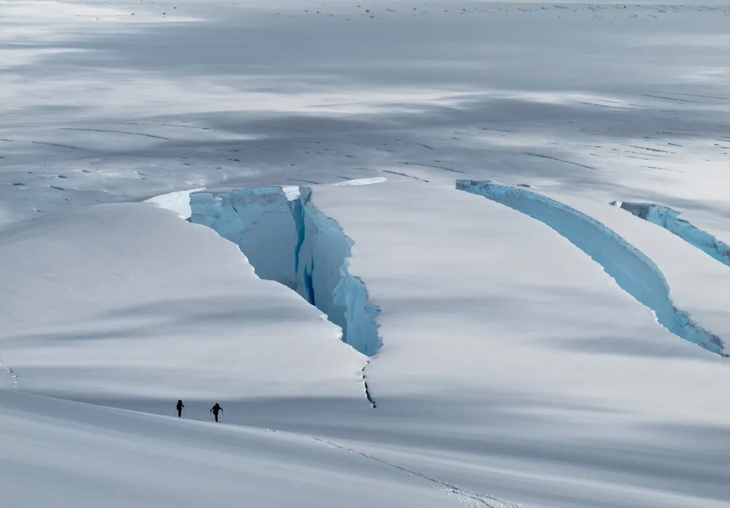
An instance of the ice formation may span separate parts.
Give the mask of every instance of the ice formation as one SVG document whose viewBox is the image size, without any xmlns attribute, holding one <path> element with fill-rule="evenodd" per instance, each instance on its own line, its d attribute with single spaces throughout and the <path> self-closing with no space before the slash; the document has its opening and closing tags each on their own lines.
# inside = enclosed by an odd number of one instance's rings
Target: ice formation
<svg viewBox="0 0 730 508">
<path fill-rule="evenodd" d="M 666 229 L 709 255 L 724 264 L 730 266 L 730 246 L 719 240 L 709 233 L 696 227 L 686 220 L 679 218 L 680 213 L 671 208 L 656 204 L 646 203 L 636 203 L 615 201 L 610 204 L 628 211 L 638 217 L 658 225 Z"/>
<path fill-rule="evenodd" d="M 289 287 L 326 314 L 329 319 L 343 329 L 342 340 L 364 355 L 373 356 L 382 345 L 376 322 L 379 309 L 368 302 L 367 290 L 362 280 L 350 274 L 348 269 L 353 241 L 347 237 L 337 223 L 320 212 L 311 201 L 311 189 L 305 188 L 264 187 L 242 189 L 223 192 L 200 192 L 191 195 L 190 203 L 192 211 L 190 222 L 210 227 L 223 237 L 237 244 L 261 278 L 276 281 Z"/>
<path fill-rule="evenodd" d="M 608 275 L 614 278 L 618 285 L 641 303 L 653 310 L 659 323 L 676 335 L 717 354 L 727 355 L 723 342 L 719 337 L 694 322 L 688 313 L 676 308 L 672 301 L 668 284 L 664 276 L 654 262 L 612 230 L 594 219 L 566 205 L 526 189 L 516 188 L 490 181 L 457 180 L 456 189 L 482 196 L 505 205 L 543 222 L 574 244 L 602 266 Z"/>
</svg>

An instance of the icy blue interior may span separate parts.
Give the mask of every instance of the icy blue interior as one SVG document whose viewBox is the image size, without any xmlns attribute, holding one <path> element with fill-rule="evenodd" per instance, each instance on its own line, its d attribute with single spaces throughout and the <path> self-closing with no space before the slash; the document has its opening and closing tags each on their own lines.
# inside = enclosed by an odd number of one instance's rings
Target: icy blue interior
<svg viewBox="0 0 730 508">
<path fill-rule="evenodd" d="M 302 187 L 297 197 L 288 196 L 280 187 L 242 189 L 224 192 L 201 192 L 192 194 L 190 202 L 192 211 L 190 222 L 210 227 L 223 237 L 237 244 L 261 278 L 277 281 L 291 288 L 327 315 L 329 319 L 343 330 L 342 340 L 363 354 L 373 356 L 382 345 L 375 320 L 380 310 L 369 302 L 366 286 L 360 279 L 351 275 L 348 269 L 353 241 L 347 237 L 337 223 L 320 212 L 311 201 L 311 190 Z"/>
<path fill-rule="evenodd" d="M 697 344 L 712 352 L 723 355 L 723 342 L 719 337 L 696 324 L 687 313 L 674 307 L 666 280 L 657 266 L 647 257 L 612 230 L 594 219 L 568 206 L 526 189 L 512 187 L 488 181 L 457 180 L 457 189 L 485 197 L 519 211 L 544 223 L 563 236 L 601 265 L 608 274 L 615 279 L 619 286 L 641 303 L 653 310 L 659 323 L 681 338 Z"/>
<path fill-rule="evenodd" d="M 630 212 L 638 217 L 658 225 L 666 229 L 709 255 L 724 264 L 730 266 L 730 246 L 719 240 L 712 235 L 696 227 L 689 222 L 679 218 L 680 213 L 671 208 L 655 204 L 645 203 L 613 202 L 612 204 Z"/>
</svg>

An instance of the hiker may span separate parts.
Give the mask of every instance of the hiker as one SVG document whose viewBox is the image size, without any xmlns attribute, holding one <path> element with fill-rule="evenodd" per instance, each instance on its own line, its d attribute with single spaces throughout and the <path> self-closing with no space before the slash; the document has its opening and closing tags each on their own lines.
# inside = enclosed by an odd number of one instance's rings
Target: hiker
<svg viewBox="0 0 730 508">
<path fill-rule="evenodd" d="M 215 418 L 215 422 L 219 422 L 219 412 L 223 410 L 221 406 L 217 403 L 211 408 L 210 412 L 212 412 L 213 413 Z"/>
<path fill-rule="evenodd" d="M 182 417 L 182 411 L 185 406 L 184 405 L 182 401 L 183 400 L 178 400 L 176 407 L 178 415 L 178 417 Z"/>
</svg>

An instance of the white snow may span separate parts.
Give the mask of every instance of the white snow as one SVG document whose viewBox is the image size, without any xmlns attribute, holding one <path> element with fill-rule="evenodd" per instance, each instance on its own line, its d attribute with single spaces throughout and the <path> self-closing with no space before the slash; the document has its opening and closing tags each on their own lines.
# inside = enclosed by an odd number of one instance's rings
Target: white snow
<svg viewBox="0 0 730 508">
<path fill-rule="evenodd" d="M 720 261 L 730 240 L 729 8 L 726 2 L 702 0 L 673 4 L 573 1 L 558 4 L 484 0 L 273 0 L 262 2 L 167 0 L 3 0 L 0 7 L 0 428 L 0 504 L 21 508 L 260 506 L 268 508 L 374 507 L 611 508 L 726 508 L 730 499 L 730 362 L 716 353 L 730 342 L 730 269 Z M 515 208 L 455 189 L 456 181 L 497 181 L 523 192 Z M 662 228 L 611 204 L 648 204 L 681 217 Z M 538 209 L 520 200 L 533 191 L 554 202 Z M 215 401 L 224 406 L 223 425 L 208 422 Z M 175 401 L 186 402 L 184 419 L 173 419 Z"/>
<path fill-rule="evenodd" d="M 329 508 L 378 506 L 397 508 L 412 506 L 440 508 L 474 506 L 466 492 L 451 493 L 448 486 L 420 478 L 362 455 L 304 436 L 267 430 L 208 424 L 103 408 L 0 390 L 0 429 L 7 438 L 0 449 L 0 462 L 3 466 L 0 482 L 5 506 L 34 507 L 44 506 L 126 508 L 132 503 L 139 508 L 176 507 L 186 508 L 244 506 L 301 506 Z M 512 508 L 506 504 L 495 504 L 496 508 Z M 40 446 L 43 453 L 28 453 Z"/>
<path fill-rule="evenodd" d="M 336 183 L 332 186 L 352 186 L 371 185 L 386 182 L 388 178 L 382 177 L 376 177 L 372 178 L 356 179 Z"/>
<path fill-rule="evenodd" d="M 189 224 L 171 213 L 142 203 L 89 207 L 0 232 L 0 293 L 2 297 L 0 339 L 3 361 L 17 370 L 19 384 L 24 390 L 79 399 L 233 399 L 242 396 L 318 397 L 323 396 L 362 398 L 360 371 L 365 359 L 339 341 L 341 330 L 320 318 L 320 313 L 282 285 L 259 279 L 238 249 L 206 228 Z"/>
<path fill-rule="evenodd" d="M 147 202 L 152 203 L 162 208 L 174 211 L 183 219 L 188 219 L 192 214 L 190 203 L 190 194 L 196 192 L 205 190 L 205 188 L 199 188 L 190 190 L 173 192 L 150 198 L 144 201 Z"/>
<path fill-rule="evenodd" d="M 383 347 L 366 369 L 371 392 L 378 402 L 378 411 L 398 411 L 399 400 L 423 400 L 448 412 L 462 432 L 491 451 L 467 458 L 490 470 L 518 469 L 520 475 L 538 475 L 542 468 L 528 457 L 547 456 L 553 461 L 561 448 L 571 452 L 549 467 L 552 476 L 568 486 L 575 505 L 592 506 L 599 490 L 605 506 L 703 506 L 711 500 L 690 495 L 684 502 L 609 494 L 611 486 L 602 483 L 608 463 L 631 463 L 646 444 L 646 434 L 652 427 L 669 429 L 697 425 L 726 430 L 730 424 L 730 387 L 727 361 L 673 335 L 656 323 L 652 312 L 624 292 L 592 259 L 546 225 L 500 204 L 445 187 L 415 182 L 395 182 L 377 187 L 313 188 L 312 201 L 323 214 L 334 217 L 355 243 L 349 271 L 366 282 L 371 301 L 382 309 L 378 320 Z M 653 436 L 667 453 L 683 454 L 690 462 L 720 465 L 720 454 L 709 442 L 692 452 L 669 451 L 681 445 L 669 434 Z M 657 488 L 657 480 L 666 487 L 675 473 L 660 472 L 655 464 L 645 463 L 632 472 L 632 484 L 646 489 Z M 593 446 L 569 446 L 570 441 L 589 439 L 600 434 L 612 445 L 599 454 Z M 487 418 L 485 425 L 462 414 L 499 408 L 499 418 Z M 522 498 L 530 505 L 551 506 L 542 493 Z M 601 487 L 589 493 L 579 485 L 587 480 Z M 518 444 L 527 440 L 531 451 L 523 458 Z M 635 220 L 633 216 L 604 204 L 622 217 Z M 546 426 L 536 433 L 533 418 Z"/>
</svg>

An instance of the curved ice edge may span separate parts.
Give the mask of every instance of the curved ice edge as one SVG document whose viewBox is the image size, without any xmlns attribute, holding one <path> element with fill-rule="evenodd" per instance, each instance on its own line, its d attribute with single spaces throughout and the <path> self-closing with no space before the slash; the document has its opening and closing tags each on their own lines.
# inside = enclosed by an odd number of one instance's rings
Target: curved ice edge
<svg viewBox="0 0 730 508">
<path fill-rule="evenodd" d="M 675 307 L 671 298 L 669 286 L 663 274 L 653 261 L 615 232 L 600 222 L 566 205 L 529 190 L 516 188 L 490 181 L 457 180 L 456 189 L 484 197 L 514 209 L 546 224 L 568 240 L 602 266 L 605 272 L 615 280 L 619 286 L 641 303 L 654 311 L 657 321 L 669 331 L 716 354 L 726 357 L 730 356 L 721 338 L 695 323 L 689 314 Z"/>
<path fill-rule="evenodd" d="M 681 238 L 691 245 L 699 249 L 725 265 L 730 266 L 730 247 L 709 233 L 696 227 L 688 221 L 679 218 L 680 212 L 668 207 L 658 204 L 615 201 L 610 204 L 628 211 L 634 215 L 664 228 Z"/>
<path fill-rule="evenodd" d="M 330 255 L 336 249 L 342 249 L 334 256 L 339 259 L 339 279 L 331 293 L 330 311 L 333 322 L 343 329 L 343 340 L 360 352 L 368 356 L 373 356 L 382 346 L 382 340 L 378 333 L 379 326 L 376 319 L 380 312 L 379 307 L 371 303 L 367 287 L 361 278 L 350 274 L 349 270 L 352 247 L 355 243 L 343 230 L 336 220 L 321 213 L 311 201 L 312 191 L 308 188 L 303 188 L 301 194 L 304 215 L 303 236 L 304 240 L 299 248 L 297 278 L 301 275 L 303 280 L 312 279 L 314 284 L 324 284 L 317 277 L 317 272 L 323 268 L 328 271 L 332 269 L 333 263 L 328 260 L 326 255 L 322 255 L 323 251 Z M 326 241 L 333 238 L 337 244 L 334 249 Z M 308 240 L 312 239 L 314 234 L 313 244 L 308 244 Z M 331 311 L 342 309 L 342 313 Z"/>
<path fill-rule="evenodd" d="M 382 345 L 376 320 L 380 308 L 370 303 L 367 289 L 362 280 L 349 273 L 349 261 L 353 240 L 347 236 L 337 222 L 321 213 L 311 201 L 312 189 L 305 187 L 259 187 L 220 192 L 198 192 L 191 195 L 190 202 L 192 212 L 189 221 L 209 227 L 225 238 L 238 245 L 260 278 L 279 282 L 294 290 L 308 302 L 324 313 L 328 319 L 342 330 L 341 340 L 367 356 L 373 356 Z M 374 404 L 368 390 L 368 399 Z"/>
</svg>

